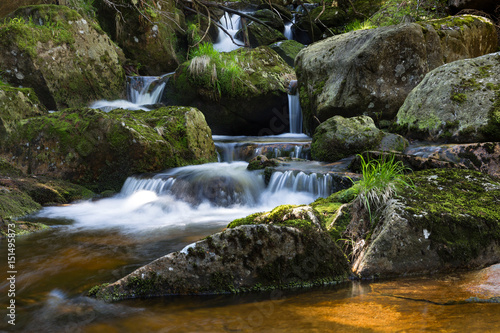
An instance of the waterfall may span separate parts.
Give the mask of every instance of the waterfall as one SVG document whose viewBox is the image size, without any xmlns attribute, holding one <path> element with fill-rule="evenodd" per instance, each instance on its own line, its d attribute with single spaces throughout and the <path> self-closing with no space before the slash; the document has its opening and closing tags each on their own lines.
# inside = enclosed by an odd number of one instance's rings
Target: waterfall
<svg viewBox="0 0 500 333">
<path fill-rule="evenodd" d="M 283 172 L 275 171 L 272 175 L 268 185 L 268 191 L 275 192 L 285 189 L 291 190 L 295 192 L 306 192 L 316 197 L 328 197 L 332 192 L 332 177 L 328 174 L 319 174 L 315 173 L 307 174 L 301 171 L 300 172 L 290 170 Z"/>
<path fill-rule="evenodd" d="M 297 80 L 291 80 L 289 88 L 288 100 L 289 112 L 289 129 L 290 133 L 298 133 L 298 134 L 302 133 L 302 113 L 300 105 L 299 96 L 297 89 Z"/>
<path fill-rule="evenodd" d="M 292 14 L 292 20 L 289 22 L 285 23 L 284 37 L 288 39 L 288 40 L 292 40 L 294 39 L 294 35 L 292 27 L 296 22 L 296 13 Z"/>
<path fill-rule="evenodd" d="M 243 45 L 243 42 L 235 38 L 236 34 L 241 27 L 241 17 L 236 14 L 230 14 L 225 12 L 224 16 L 220 19 L 218 23 L 230 34 L 234 41 L 239 42 Z M 242 47 L 234 44 L 230 37 L 219 28 L 219 34 L 216 43 L 213 44 L 213 48 L 221 52 L 229 52 L 236 49 Z"/>
<path fill-rule="evenodd" d="M 292 30 L 293 22 L 287 22 L 285 25 L 284 34 L 285 38 L 289 40 L 293 40 L 293 34 Z"/>
<path fill-rule="evenodd" d="M 161 99 L 164 88 L 169 78 L 174 73 L 168 73 L 161 76 L 135 76 L 127 77 L 127 100 L 116 100 L 112 101 L 102 100 L 94 102 L 89 106 L 92 108 L 99 109 L 103 111 L 108 112 L 114 109 L 119 108 L 131 110 L 144 110 L 149 111 L 149 109 L 143 105 L 153 105 L 158 103 Z"/>
<path fill-rule="evenodd" d="M 167 80 L 163 80 L 165 76 L 158 77 L 152 76 L 134 76 L 128 77 L 127 86 L 127 95 L 128 101 L 135 104 L 142 105 L 155 104 L 159 102 L 165 86 Z M 165 75 L 171 75 L 170 73 Z"/>
</svg>

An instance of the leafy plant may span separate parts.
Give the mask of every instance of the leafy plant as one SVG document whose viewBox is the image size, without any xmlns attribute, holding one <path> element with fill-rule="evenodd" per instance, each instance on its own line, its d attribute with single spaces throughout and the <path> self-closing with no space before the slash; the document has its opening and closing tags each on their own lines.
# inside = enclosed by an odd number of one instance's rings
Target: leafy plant
<svg viewBox="0 0 500 333">
<path fill-rule="evenodd" d="M 362 179 L 356 182 L 359 186 L 359 191 L 356 199 L 360 205 L 368 211 L 370 222 L 373 223 L 373 213 L 385 204 L 391 198 L 395 195 L 399 187 L 406 186 L 413 188 L 415 187 L 411 180 L 405 173 L 410 170 L 400 161 L 396 161 L 394 155 L 382 155 L 377 159 L 364 159 L 363 155 L 358 154 L 361 162 Z"/>
<path fill-rule="evenodd" d="M 357 19 L 355 19 L 355 20 L 347 24 L 344 28 L 344 32 L 348 32 L 353 31 L 371 29 L 376 28 L 376 26 L 372 24 L 369 20 L 363 21 L 361 21 Z"/>
</svg>

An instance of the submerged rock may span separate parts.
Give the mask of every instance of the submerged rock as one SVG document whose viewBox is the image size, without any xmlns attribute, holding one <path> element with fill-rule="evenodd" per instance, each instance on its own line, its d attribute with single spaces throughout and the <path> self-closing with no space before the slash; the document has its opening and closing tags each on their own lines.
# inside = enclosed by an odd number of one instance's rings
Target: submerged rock
<svg viewBox="0 0 500 333">
<path fill-rule="evenodd" d="M 211 132 L 204 119 L 203 114 L 194 108 L 184 107 L 168 107 L 148 112 L 140 111 L 115 110 L 108 113 L 86 108 L 78 109 L 69 109 L 41 117 L 32 118 L 18 124 L 11 134 L 2 144 L 0 153 L 15 165 L 27 173 L 38 175 L 46 175 L 67 180 L 84 185 L 98 192 L 110 189 L 118 191 L 126 178 L 132 174 L 157 171 L 172 167 L 216 161 L 215 149 L 211 136 Z"/>
<path fill-rule="evenodd" d="M 307 230 L 291 227 L 259 224 L 238 226 L 210 236 L 177 252 L 171 253 L 154 261 L 112 284 L 107 284 L 93 288 L 89 294 L 103 300 L 112 301 L 129 298 L 148 297 L 170 295 L 235 293 L 256 290 L 263 290 L 320 285 L 342 281 L 346 278 L 347 264 L 346 259 L 326 232 L 321 232 L 311 226 Z"/>
<path fill-rule="evenodd" d="M 494 141 L 500 141 L 500 51 L 476 58 L 457 61 L 435 69 L 426 75 L 424 79 L 408 96 L 397 114 L 397 124 L 402 127 L 400 131 L 405 132 L 407 136 L 434 141 L 471 142 Z"/>
<path fill-rule="evenodd" d="M 395 116 L 408 94 L 424 77 L 429 71 L 446 63 L 460 59 L 476 57 L 495 51 L 497 47 L 496 31 L 493 24 L 488 20 L 480 17 L 466 15 L 438 20 L 384 27 L 370 30 L 361 30 L 335 36 L 313 44 L 301 51 L 296 58 L 296 67 L 302 109 L 304 116 L 304 125 L 307 133 L 312 133 L 320 123 L 335 115 L 349 117 L 366 114 L 378 119 L 391 119 Z"/>
<path fill-rule="evenodd" d="M 8 16 L 0 28 L 0 70 L 2 70 L 2 79 L 13 85 L 33 88 L 41 102 L 49 109 L 58 109 L 66 107 L 78 107 L 87 105 L 92 101 L 102 99 L 119 99 L 125 91 L 125 77 L 116 48 L 104 32 L 100 31 L 95 23 L 88 21 L 66 6 L 41 5 L 20 8 Z"/>
<path fill-rule="evenodd" d="M 500 262 L 500 183 L 481 173 L 475 171 L 454 169 L 432 169 L 414 173 L 411 178 L 415 186 L 415 190 L 407 188 L 399 192 L 397 199 L 389 202 L 378 225 L 374 229 L 363 250 L 353 263 L 353 273 L 362 278 L 408 276 L 480 268 Z"/>
<path fill-rule="evenodd" d="M 196 57 L 180 66 L 167 84 L 163 102 L 169 105 L 187 105 L 197 107 L 205 116 L 210 127 L 215 134 L 238 135 L 261 135 L 278 134 L 289 131 L 287 89 L 289 81 L 294 77 L 294 71 L 279 55 L 268 47 L 263 46 L 255 49 L 240 49 L 227 53 L 216 54 L 211 57 L 205 56 Z"/>
<path fill-rule="evenodd" d="M 403 151 L 408 145 L 407 140 L 398 135 L 384 132 L 378 129 L 371 118 L 367 116 L 362 116 L 349 118 L 345 118 L 340 116 L 334 116 L 323 123 L 316 129 L 311 146 L 311 156 L 316 160 L 330 162 L 334 162 L 346 157 L 360 153 L 367 150 L 376 149 L 391 151 Z"/>
</svg>

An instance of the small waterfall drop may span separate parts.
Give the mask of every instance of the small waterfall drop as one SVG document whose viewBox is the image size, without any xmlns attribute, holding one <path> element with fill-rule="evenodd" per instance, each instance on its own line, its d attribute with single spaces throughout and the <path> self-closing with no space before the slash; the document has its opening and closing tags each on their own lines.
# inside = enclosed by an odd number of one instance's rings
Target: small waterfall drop
<svg viewBox="0 0 500 333">
<path fill-rule="evenodd" d="M 220 19 L 218 23 L 230 34 L 234 41 L 238 42 L 243 44 L 243 42 L 235 38 L 236 34 L 241 27 L 241 16 L 236 14 L 232 14 L 225 12 L 224 16 Z M 221 52 L 229 52 L 236 49 L 240 48 L 241 46 L 234 44 L 230 37 L 225 33 L 219 29 L 219 34 L 216 43 L 213 44 L 214 49 Z"/>
<path fill-rule="evenodd" d="M 150 76 L 133 76 L 128 78 L 127 85 L 127 98 L 130 102 L 135 104 L 142 105 L 154 104 L 158 103 L 160 99 L 164 89 L 167 80 L 163 80 L 165 76 L 158 77 Z M 171 75 L 170 73 L 166 75 Z"/>
<path fill-rule="evenodd" d="M 302 132 L 302 111 L 300 106 L 299 95 L 297 89 L 297 80 L 291 80 L 289 88 L 288 100 L 289 112 L 289 129 L 290 133 L 298 134 Z"/>
<path fill-rule="evenodd" d="M 116 100 L 112 101 L 102 100 L 94 102 L 89 106 L 92 108 L 99 109 L 103 111 L 108 112 L 114 109 L 119 108 L 130 110 L 144 110 L 148 111 L 151 110 L 144 105 L 153 105 L 159 103 L 163 93 L 166 84 L 169 78 L 174 73 L 169 73 L 158 77 L 156 76 L 135 76 L 127 77 L 127 100 Z"/>
<path fill-rule="evenodd" d="M 285 25 L 284 34 L 285 38 L 289 40 L 293 40 L 293 36 L 292 27 L 293 23 L 291 22 L 287 22 Z"/>
<path fill-rule="evenodd" d="M 284 172 L 274 172 L 269 180 L 268 189 L 272 193 L 286 189 L 296 192 L 306 192 L 314 196 L 315 198 L 320 197 L 326 197 L 330 195 L 333 189 L 332 184 L 332 177 L 328 174 L 321 174 L 313 173 L 307 174 L 301 171 L 289 170 Z"/>
<path fill-rule="evenodd" d="M 285 23 L 284 35 L 288 40 L 292 40 L 294 39 L 294 35 L 293 30 L 292 28 L 296 21 L 296 13 L 292 14 L 292 20 L 289 22 Z"/>
</svg>

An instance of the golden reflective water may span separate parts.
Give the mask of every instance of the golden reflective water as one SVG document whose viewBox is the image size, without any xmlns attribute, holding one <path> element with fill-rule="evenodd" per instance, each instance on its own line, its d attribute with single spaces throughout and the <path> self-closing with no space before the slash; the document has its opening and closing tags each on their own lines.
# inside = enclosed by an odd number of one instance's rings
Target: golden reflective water
<svg viewBox="0 0 500 333">
<path fill-rule="evenodd" d="M 500 332 L 500 303 L 484 303 L 500 296 L 500 264 L 479 271 L 441 276 L 403 279 L 391 281 L 366 282 L 351 282 L 336 286 L 315 289 L 239 295 L 182 297 L 178 296 L 144 300 L 130 300 L 113 304 L 107 304 L 82 296 L 91 286 L 116 280 L 144 264 L 166 253 L 177 250 L 196 240 L 221 229 L 221 224 L 203 227 L 173 228 L 146 233 L 126 234 L 113 230 L 86 231 L 60 226 L 30 236 L 18 238 L 16 242 L 16 327 L 10 326 L 5 319 L 0 323 L 0 330 L 34 332 L 327 332 L 418 332 L 422 331 L 441 332 Z M 0 285 L 0 298 L 3 304 L 8 304 L 7 285 L 4 278 Z M 6 242 L 2 240 L 0 257 L 6 258 Z"/>
</svg>

